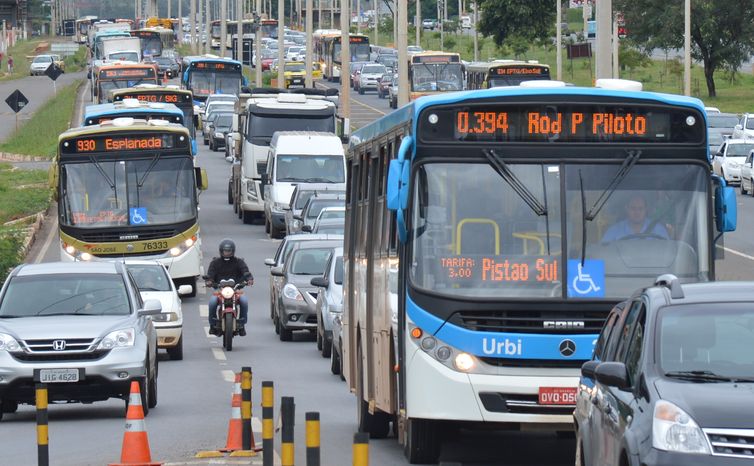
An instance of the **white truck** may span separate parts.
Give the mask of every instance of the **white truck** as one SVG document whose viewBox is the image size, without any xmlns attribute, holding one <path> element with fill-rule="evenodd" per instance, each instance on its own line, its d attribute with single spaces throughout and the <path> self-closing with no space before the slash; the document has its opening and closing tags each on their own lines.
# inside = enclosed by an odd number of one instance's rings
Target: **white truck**
<svg viewBox="0 0 754 466">
<path fill-rule="evenodd" d="M 106 61 L 129 61 L 137 63 L 141 61 L 141 39 L 137 37 L 116 37 L 118 38 L 105 39 L 102 43 L 102 52 Z"/>
</svg>

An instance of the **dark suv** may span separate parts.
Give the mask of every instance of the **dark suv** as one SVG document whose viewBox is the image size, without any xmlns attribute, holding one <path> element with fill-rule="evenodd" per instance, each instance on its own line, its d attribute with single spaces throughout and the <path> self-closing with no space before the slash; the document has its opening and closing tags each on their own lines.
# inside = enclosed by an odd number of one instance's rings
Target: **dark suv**
<svg viewBox="0 0 754 466">
<path fill-rule="evenodd" d="M 593 359 L 583 364 L 574 416 L 577 436 L 576 465 L 750 465 L 754 456 L 754 293 L 754 282 L 729 282 L 682 284 L 674 275 L 662 275 L 653 286 L 640 290 L 611 311 L 596 343 Z"/>
</svg>

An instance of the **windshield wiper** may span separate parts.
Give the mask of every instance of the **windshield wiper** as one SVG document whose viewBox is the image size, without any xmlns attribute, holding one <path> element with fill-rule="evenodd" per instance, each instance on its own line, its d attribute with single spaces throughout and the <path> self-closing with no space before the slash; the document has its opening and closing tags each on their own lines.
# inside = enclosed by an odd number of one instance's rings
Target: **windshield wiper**
<svg viewBox="0 0 754 466">
<path fill-rule="evenodd" d="M 547 216 L 547 209 L 529 190 L 504 161 L 494 150 L 482 150 L 483 154 L 485 155 L 493 169 L 504 179 L 519 196 L 531 209 L 538 216 Z"/>
<path fill-rule="evenodd" d="M 628 151 L 628 155 L 611 181 L 597 199 L 594 204 L 588 212 L 586 216 L 586 221 L 592 221 L 604 206 L 619 185 L 638 161 L 641 155 L 641 150 L 635 151 Z"/>
<path fill-rule="evenodd" d="M 115 192 L 116 188 L 114 182 L 108 176 L 97 159 L 90 153 L 89 159 L 95 167 L 100 173 L 107 182 L 111 190 Z"/>
<path fill-rule="evenodd" d="M 689 371 L 671 371 L 664 374 L 669 377 L 705 381 L 731 382 L 740 379 L 736 379 L 729 377 L 720 375 L 707 370 L 693 370 Z M 754 381 L 754 378 L 749 380 Z"/>
<path fill-rule="evenodd" d="M 309 183 L 331 183 L 334 181 L 330 179 L 322 177 L 313 177 L 311 178 L 307 178 L 303 180 L 304 182 Z"/>
</svg>

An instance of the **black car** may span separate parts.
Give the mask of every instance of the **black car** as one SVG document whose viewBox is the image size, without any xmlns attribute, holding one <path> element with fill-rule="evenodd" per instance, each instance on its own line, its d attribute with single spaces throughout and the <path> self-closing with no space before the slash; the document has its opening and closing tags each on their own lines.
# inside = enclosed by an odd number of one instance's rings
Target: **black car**
<svg viewBox="0 0 754 466">
<path fill-rule="evenodd" d="M 576 465 L 685 465 L 751 465 L 754 458 L 754 319 L 754 282 L 727 282 L 683 284 L 674 275 L 662 275 L 653 286 L 640 290 L 611 311 L 596 343 L 593 359 L 583 364 L 574 414 L 577 440 Z"/>
<path fill-rule="evenodd" d="M 163 76 L 166 79 L 170 79 L 178 76 L 180 69 L 179 64 L 174 58 L 168 57 L 156 57 L 151 60 L 157 65 L 159 74 Z"/>
<path fill-rule="evenodd" d="M 229 113 L 224 113 L 218 115 L 209 125 L 208 131 L 210 136 L 209 141 L 209 148 L 213 151 L 219 151 L 220 148 L 224 148 L 226 143 L 226 139 L 225 137 L 232 127 L 233 115 Z"/>
</svg>

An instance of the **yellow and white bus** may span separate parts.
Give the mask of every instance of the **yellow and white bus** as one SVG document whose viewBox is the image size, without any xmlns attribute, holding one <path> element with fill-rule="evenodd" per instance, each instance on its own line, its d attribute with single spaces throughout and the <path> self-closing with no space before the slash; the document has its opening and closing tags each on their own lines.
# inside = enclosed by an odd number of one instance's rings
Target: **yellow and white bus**
<svg viewBox="0 0 754 466">
<path fill-rule="evenodd" d="M 51 168 L 51 178 L 59 203 L 59 232 L 61 244 L 61 261 L 108 260 L 118 258 L 157 259 L 166 266 L 176 284 L 190 284 L 195 295 L 202 259 L 198 219 L 198 190 L 207 187 L 206 172 L 194 166 L 189 130 L 183 126 L 171 123 L 123 118 L 96 125 L 71 129 L 60 135 L 56 159 Z"/>
<path fill-rule="evenodd" d="M 489 62 L 477 62 L 469 64 L 466 69 L 467 77 L 467 89 L 472 90 L 508 86 L 518 86 L 522 81 L 541 80 L 551 80 L 549 65 L 541 64 L 536 61 L 494 60 Z"/>
<path fill-rule="evenodd" d="M 409 55 L 409 100 L 414 100 L 418 97 L 446 92 L 462 91 L 464 87 L 463 65 L 458 53 L 436 51 L 425 51 Z"/>
</svg>

